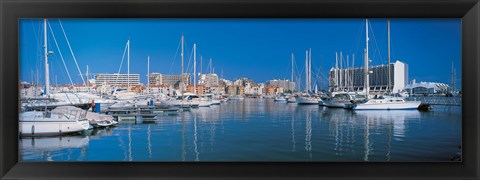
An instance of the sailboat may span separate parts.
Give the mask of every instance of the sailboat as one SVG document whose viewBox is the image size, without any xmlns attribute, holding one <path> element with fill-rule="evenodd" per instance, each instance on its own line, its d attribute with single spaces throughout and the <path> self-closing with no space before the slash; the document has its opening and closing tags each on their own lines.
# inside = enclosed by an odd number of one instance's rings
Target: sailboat
<svg viewBox="0 0 480 180">
<path fill-rule="evenodd" d="M 309 52 L 307 49 L 306 54 L 306 62 L 305 60 L 306 68 L 306 80 L 305 95 L 299 95 L 295 97 L 297 104 L 313 105 L 314 104 L 323 104 L 323 101 L 318 97 L 313 96 L 310 94 L 311 80 L 311 48 Z"/>
<path fill-rule="evenodd" d="M 352 103 L 352 102 L 361 100 L 365 100 L 365 96 L 361 93 L 355 92 L 350 91 L 350 87 L 346 92 L 343 85 L 341 89 L 339 87 L 341 83 L 339 83 L 339 74 L 345 74 L 346 80 L 348 75 L 348 74 L 346 70 L 343 72 L 337 72 L 339 71 L 338 66 L 338 53 L 336 53 L 336 61 L 334 71 L 335 75 L 334 82 L 334 88 L 328 98 L 324 100 L 325 106 L 329 107 L 330 108 L 345 108 L 349 109 L 353 108 Z M 343 56 L 342 57 L 342 52 L 340 52 L 340 64 L 342 64 Z M 348 61 L 348 55 L 347 57 L 347 63 Z M 347 80 L 343 81 L 347 83 Z"/>
<path fill-rule="evenodd" d="M 195 107 L 199 107 L 200 103 L 198 102 L 192 102 L 190 96 L 189 98 L 189 94 L 185 95 L 183 91 L 184 91 L 184 65 L 184 37 L 182 34 L 181 39 L 181 52 L 182 68 L 181 73 L 180 92 L 180 96 L 178 96 L 172 99 L 168 99 L 161 101 L 160 102 L 161 105 L 172 106 L 178 106 L 182 108 L 184 110 L 190 110 L 190 108 Z"/>
<path fill-rule="evenodd" d="M 294 92 L 296 88 L 294 87 L 292 91 L 292 94 L 288 94 L 286 97 L 287 104 L 288 103 L 296 103 L 296 99 L 294 95 Z M 291 65 L 292 63 L 291 72 L 291 82 L 294 82 L 294 55 L 292 51 L 291 58 L 291 62 L 292 60 Z"/>
<path fill-rule="evenodd" d="M 89 129 L 89 123 L 86 118 L 86 110 L 72 110 L 67 113 L 61 113 L 48 110 L 46 106 L 44 111 L 37 111 L 19 112 L 19 134 L 22 136 L 33 136 L 54 135 L 58 135 L 70 133 L 80 132 Z M 44 47 L 45 69 L 45 77 L 46 85 L 45 94 L 48 95 L 49 93 L 49 80 L 48 57 L 49 53 L 47 49 L 47 19 L 44 19 Z M 75 108 L 72 106 L 63 106 L 66 108 L 70 107 Z"/>
<path fill-rule="evenodd" d="M 369 60 L 368 55 L 368 19 L 366 19 L 366 37 L 365 60 L 365 64 L 364 77 L 365 79 L 364 88 L 366 96 L 365 95 L 366 100 L 365 102 L 354 104 L 353 107 L 354 110 L 403 110 L 416 109 L 420 106 L 421 102 L 419 101 L 406 101 L 400 97 L 384 96 L 380 96 L 376 95 L 373 99 L 369 99 L 369 77 L 368 64 Z M 388 44 L 390 44 L 390 23 L 388 20 Z M 390 85 L 390 79 L 389 77 L 388 88 Z M 390 70 L 390 61 L 388 67 Z M 388 57 L 390 60 L 390 53 Z M 390 45 L 387 46 L 390 47 Z M 390 50 L 387 51 L 390 52 Z"/>
</svg>

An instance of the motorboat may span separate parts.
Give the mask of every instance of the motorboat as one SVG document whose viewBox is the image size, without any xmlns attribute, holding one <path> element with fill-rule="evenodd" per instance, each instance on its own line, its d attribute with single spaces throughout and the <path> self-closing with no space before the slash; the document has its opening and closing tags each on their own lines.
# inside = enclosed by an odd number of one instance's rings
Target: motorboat
<svg viewBox="0 0 480 180">
<path fill-rule="evenodd" d="M 66 113 L 55 111 L 55 109 L 51 111 L 35 111 L 21 112 L 19 116 L 19 132 L 21 136 L 51 136 L 58 135 L 81 132 L 89 129 L 89 123 L 86 117 L 86 111 L 77 108 L 72 106 L 65 106 L 61 108 L 69 109 Z"/>
<path fill-rule="evenodd" d="M 313 104 L 319 104 L 321 101 L 323 104 L 323 100 L 321 98 L 313 96 L 299 96 L 295 97 L 295 99 L 297 103 L 298 104 L 302 104 L 306 105 Z"/>
<path fill-rule="evenodd" d="M 361 95 L 349 92 L 334 92 L 333 94 L 332 92 L 332 97 L 330 98 L 325 99 L 324 102 L 325 106 L 329 107 L 330 108 L 349 108 L 353 101 L 365 100 L 364 95 Z"/>
<path fill-rule="evenodd" d="M 371 99 L 365 100 L 367 101 L 357 103 L 353 105 L 353 109 L 356 110 L 409 110 L 416 109 L 420 106 L 421 102 L 422 101 L 405 101 L 403 98 L 399 97 L 379 96 L 379 97 Z"/>
<path fill-rule="evenodd" d="M 282 95 L 277 95 L 279 96 L 275 96 L 274 101 L 285 102 L 287 101 L 287 98 L 286 97 Z"/>
</svg>

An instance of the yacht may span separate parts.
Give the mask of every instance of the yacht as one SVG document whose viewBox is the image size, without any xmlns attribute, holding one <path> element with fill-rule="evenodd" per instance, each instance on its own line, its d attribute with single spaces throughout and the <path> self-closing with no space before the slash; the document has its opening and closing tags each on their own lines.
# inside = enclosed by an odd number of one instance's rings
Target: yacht
<svg viewBox="0 0 480 180">
<path fill-rule="evenodd" d="M 274 101 L 285 102 L 287 101 L 286 97 L 283 95 L 277 95 L 276 97 L 275 95 Z"/>
<path fill-rule="evenodd" d="M 403 98 L 399 97 L 380 96 L 377 98 L 370 99 L 363 103 L 354 104 L 353 107 L 354 110 L 407 110 L 416 109 L 420 106 L 421 102 L 419 101 L 405 101 Z"/>
<path fill-rule="evenodd" d="M 323 100 L 321 98 L 313 96 L 298 96 L 296 97 L 295 98 L 295 99 L 298 105 L 299 104 L 318 104 L 322 103 L 323 105 Z"/>
<path fill-rule="evenodd" d="M 58 135 L 81 132 L 89 129 L 89 123 L 86 117 L 86 111 L 77 108 L 72 106 L 64 106 L 68 111 L 65 113 L 56 111 L 55 109 L 51 111 L 35 111 L 21 112 L 19 116 L 19 132 L 21 136 L 49 136 Z"/>
<path fill-rule="evenodd" d="M 369 72 L 363 74 L 365 79 L 364 86 L 366 96 L 366 100 L 353 105 L 353 110 L 405 110 L 416 109 L 420 106 L 421 102 L 419 101 L 405 101 L 402 97 L 383 96 L 375 95 L 375 97 L 369 100 Z M 369 56 L 368 51 L 368 19 L 366 19 L 366 38 L 365 59 L 365 69 L 368 69 Z M 389 24 L 390 23 L 388 20 L 388 31 L 390 31 Z M 388 82 L 390 83 L 390 79 Z M 390 68 L 390 66 L 387 67 Z"/>
<path fill-rule="evenodd" d="M 330 108 L 351 108 L 351 106 L 352 102 L 361 100 L 365 100 L 364 95 L 357 94 L 353 94 L 348 92 L 334 92 L 333 94 L 332 92 L 332 97 L 325 100 L 324 101 L 325 106 L 329 107 Z"/>
<path fill-rule="evenodd" d="M 292 95 L 288 96 L 286 99 L 287 103 L 296 103 L 296 98 Z"/>
</svg>

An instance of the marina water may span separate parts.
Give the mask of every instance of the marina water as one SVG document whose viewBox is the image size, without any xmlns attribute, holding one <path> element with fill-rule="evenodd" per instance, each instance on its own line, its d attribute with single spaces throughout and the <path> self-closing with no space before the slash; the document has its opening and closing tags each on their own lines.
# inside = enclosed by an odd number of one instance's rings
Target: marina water
<svg viewBox="0 0 480 180">
<path fill-rule="evenodd" d="M 271 99 L 246 99 L 244 100 L 231 100 L 221 105 L 193 109 L 174 115 L 160 115 L 153 119 L 140 118 L 122 121 L 118 127 L 94 130 L 91 134 L 70 136 L 25 138 L 19 139 L 19 160 L 28 162 L 35 161 L 66 161 L 70 162 L 85 161 L 91 162 L 100 161 L 138 161 L 174 162 L 181 161 L 191 162 L 230 161 L 282 161 L 353 162 L 362 162 L 366 161 L 379 162 L 425 162 L 450 161 L 452 157 L 461 151 L 461 106 L 435 106 L 429 111 L 408 110 L 384 111 L 357 111 L 338 108 L 331 108 L 315 105 L 298 105 L 294 103 L 275 102 Z"/>
</svg>

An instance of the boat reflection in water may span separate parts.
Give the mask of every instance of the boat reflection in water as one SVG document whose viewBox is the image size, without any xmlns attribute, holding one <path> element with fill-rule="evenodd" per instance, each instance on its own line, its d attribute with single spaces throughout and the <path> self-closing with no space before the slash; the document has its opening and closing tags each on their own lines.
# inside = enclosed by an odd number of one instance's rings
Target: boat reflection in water
<svg viewBox="0 0 480 180">
<path fill-rule="evenodd" d="M 19 139 L 19 148 L 25 153 L 19 157 L 38 158 L 43 159 L 47 161 L 53 161 L 58 158 L 62 160 L 65 160 L 63 156 L 66 155 L 67 160 L 72 158 L 71 157 L 72 150 L 80 150 L 78 160 L 85 159 L 86 153 L 86 148 L 89 144 L 89 136 L 59 136 L 57 137 L 37 137 L 23 138 Z M 68 151 L 64 152 L 61 151 Z"/>
<path fill-rule="evenodd" d="M 401 137 L 405 137 L 405 121 L 408 120 L 420 120 L 420 112 L 417 110 L 397 110 L 393 111 L 354 111 L 357 120 L 362 120 L 365 122 L 364 149 L 364 154 L 363 161 L 369 161 L 369 155 L 372 153 L 370 152 L 373 148 L 373 143 L 375 142 L 370 140 L 371 129 L 375 129 L 375 126 L 380 126 L 384 127 L 382 134 L 387 137 L 386 145 L 387 145 L 385 154 L 386 158 L 386 162 L 391 160 L 392 141 L 392 136 L 397 137 L 399 141 Z"/>
<path fill-rule="evenodd" d="M 273 99 L 246 99 L 242 101 L 228 101 L 219 106 L 202 107 L 181 112 L 174 116 L 159 116 L 150 120 L 143 119 L 141 123 L 122 123 L 117 127 L 97 130 L 87 137 L 80 136 L 56 138 L 55 143 L 43 142 L 43 138 L 21 139 L 20 154 L 24 161 L 124 161 L 195 162 L 267 161 L 300 162 L 308 161 L 329 162 L 357 162 L 372 161 L 376 162 L 435 161 L 448 161 L 456 153 L 461 142 L 461 108 L 435 108 L 431 111 L 423 112 L 416 110 L 376 111 L 358 111 L 339 108 L 330 108 L 322 106 L 305 106 L 292 103 L 275 103 Z M 53 144 L 53 148 L 39 150 L 40 144 Z M 79 144 L 76 146 L 65 146 L 68 144 Z M 83 137 L 87 143 L 82 144 Z"/>
</svg>

